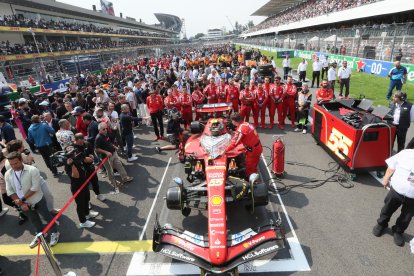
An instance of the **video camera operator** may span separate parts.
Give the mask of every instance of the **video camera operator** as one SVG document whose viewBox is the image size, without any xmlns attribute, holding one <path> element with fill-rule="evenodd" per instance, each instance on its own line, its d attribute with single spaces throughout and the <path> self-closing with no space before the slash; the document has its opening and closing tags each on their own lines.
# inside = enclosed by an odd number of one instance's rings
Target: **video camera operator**
<svg viewBox="0 0 414 276">
<path fill-rule="evenodd" d="M 167 138 L 171 145 L 167 145 L 162 147 L 155 147 L 156 151 L 159 153 L 164 150 L 176 150 L 179 148 L 180 142 L 180 136 L 183 132 L 183 130 L 180 125 L 184 123 L 184 121 L 181 117 L 181 115 L 177 108 L 173 107 L 170 111 L 169 109 L 168 117 L 167 130 Z"/>
<path fill-rule="evenodd" d="M 71 191 L 74 195 L 82 185 L 94 171 L 93 161 L 94 159 L 93 155 L 88 155 L 86 152 L 87 145 L 85 143 L 83 133 L 79 133 L 75 135 L 75 140 L 73 146 L 66 148 L 67 164 L 65 167 L 66 172 L 70 178 L 71 184 Z M 86 185 L 80 192 L 76 198 L 75 198 L 77 214 L 79 219 L 81 228 L 92 228 L 96 223 L 88 220 L 99 215 L 99 213 L 89 209 L 90 194 L 88 185 Z M 105 198 L 99 192 L 99 187 L 97 175 L 95 174 L 90 181 L 96 194 L 98 199 L 103 201 Z"/>
</svg>

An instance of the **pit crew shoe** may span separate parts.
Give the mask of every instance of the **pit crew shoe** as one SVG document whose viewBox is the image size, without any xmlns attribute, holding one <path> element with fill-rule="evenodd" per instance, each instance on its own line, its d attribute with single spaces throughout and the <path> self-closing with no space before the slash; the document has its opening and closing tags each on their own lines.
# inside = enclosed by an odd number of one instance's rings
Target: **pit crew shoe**
<svg viewBox="0 0 414 276">
<path fill-rule="evenodd" d="M 95 226 L 96 223 L 88 220 L 87 219 L 84 223 L 80 223 L 80 227 L 83 228 L 93 228 L 91 227 Z"/>
<path fill-rule="evenodd" d="M 385 227 L 378 224 L 373 228 L 372 232 L 374 236 L 378 237 L 382 236 L 383 233 L 385 229 Z"/>
</svg>

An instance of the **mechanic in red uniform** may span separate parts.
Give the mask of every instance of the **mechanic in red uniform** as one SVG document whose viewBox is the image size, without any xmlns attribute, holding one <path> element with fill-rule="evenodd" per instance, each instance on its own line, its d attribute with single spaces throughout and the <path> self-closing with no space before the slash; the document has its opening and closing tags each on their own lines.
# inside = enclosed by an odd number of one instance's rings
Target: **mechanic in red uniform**
<svg viewBox="0 0 414 276">
<path fill-rule="evenodd" d="M 229 84 L 226 89 L 227 98 L 227 102 L 229 103 L 231 102 L 233 107 L 233 111 L 236 112 L 240 111 L 239 110 L 239 89 L 235 84 L 233 79 L 231 77 L 229 80 Z"/>
<path fill-rule="evenodd" d="M 328 82 L 325 78 L 321 83 L 321 87 L 316 91 L 316 100 L 317 102 L 324 101 L 328 101 L 332 99 L 333 99 L 333 91 L 329 86 Z"/>
<path fill-rule="evenodd" d="M 227 86 L 225 82 L 226 82 L 226 79 L 222 78 L 220 81 L 220 85 L 218 86 L 217 95 L 218 99 L 218 103 L 226 103 L 227 101 L 227 93 L 226 88 Z"/>
<path fill-rule="evenodd" d="M 284 87 L 285 94 L 284 105 L 284 114 L 286 115 L 288 110 L 289 110 L 292 128 L 295 128 L 296 108 L 297 89 L 295 85 L 293 84 L 293 80 L 292 76 L 289 75 L 287 78 L 287 82 Z"/>
<path fill-rule="evenodd" d="M 198 84 L 195 84 L 193 93 L 192 94 L 192 101 L 194 105 L 194 106 L 197 110 L 197 107 L 203 104 L 205 100 L 205 95 L 200 90 L 200 88 Z M 202 114 L 196 111 L 196 113 L 195 120 L 198 121 Z"/>
<path fill-rule="evenodd" d="M 270 128 L 273 128 L 274 124 L 275 111 L 277 110 L 278 118 L 278 125 L 279 129 L 283 130 L 284 128 L 285 123 L 284 104 L 283 102 L 285 97 L 283 84 L 282 86 L 281 81 L 281 77 L 277 76 L 275 79 L 275 84 L 270 91 L 269 96 L 269 102 L 271 106 L 270 113 L 269 111 L 270 123 Z"/>
<path fill-rule="evenodd" d="M 146 100 L 146 104 L 149 110 L 154 129 L 154 130 L 156 137 L 154 140 L 155 141 L 162 139 L 164 139 L 163 116 L 163 101 L 161 96 L 154 90 L 152 90 Z M 159 125 L 159 130 L 158 127 L 158 123 Z"/>
<path fill-rule="evenodd" d="M 270 97 L 270 92 L 274 85 L 271 82 L 269 77 L 265 77 L 264 81 L 263 88 L 266 92 L 268 96 Z M 270 115 L 270 113 L 272 105 L 269 97 L 267 102 L 267 108 Z M 269 128 L 271 128 L 270 125 Z"/>
<path fill-rule="evenodd" d="M 188 91 L 186 87 L 184 86 L 182 89 L 182 93 L 180 96 L 179 101 L 181 106 L 181 110 L 182 118 L 184 121 L 184 129 L 187 130 L 189 124 L 191 124 L 192 120 L 192 98 Z"/>
<path fill-rule="evenodd" d="M 217 103 L 217 92 L 218 88 L 215 82 L 214 78 L 210 78 L 209 83 L 205 88 L 203 92 L 207 99 L 209 104 Z"/>
<path fill-rule="evenodd" d="M 224 152 L 228 152 L 235 148 L 238 144 L 242 143 L 246 149 L 246 154 L 245 158 L 246 164 L 246 172 L 248 179 L 252 173 L 257 173 L 257 167 L 263 150 L 258 133 L 257 132 L 253 125 L 247 122 L 243 122 L 242 118 L 240 114 L 236 112 L 231 115 L 230 118 L 232 122 L 237 128 L 230 144 Z"/>
<path fill-rule="evenodd" d="M 245 89 L 240 92 L 240 96 L 241 106 L 240 113 L 243 120 L 244 121 L 248 122 L 249 120 L 250 114 L 255 100 L 255 96 L 253 92 L 251 91 L 250 90 L 249 86 L 246 86 Z"/>
<path fill-rule="evenodd" d="M 165 97 L 164 102 L 164 103 L 168 110 L 169 109 L 173 109 L 171 108 L 176 107 L 178 111 L 179 110 L 181 109 L 181 106 L 179 102 L 178 98 L 174 97 L 173 95 L 173 91 L 172 89 L 168 89 L 167 92 L 167 97 Z"/>
<path fill-rule="evenodd" d="M 258 87 L 255 91 L 255 103 L 253 109 L 253 114 L 255 127 L 259 126 L 258 119 L 260 113 L 261 124 L 260 122 L 260 127 L 265 128 L 265 116 L 268 99 L 268 95 L 266 91 L 263 88 L 263 83 L 259 82 Z"/>
</svg>

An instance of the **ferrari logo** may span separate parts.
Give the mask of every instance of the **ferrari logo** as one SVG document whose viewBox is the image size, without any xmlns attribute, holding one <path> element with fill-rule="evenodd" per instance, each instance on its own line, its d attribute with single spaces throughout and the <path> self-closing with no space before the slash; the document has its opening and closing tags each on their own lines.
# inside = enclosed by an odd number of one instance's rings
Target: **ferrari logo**
<svg viewBox="0 0 414 276">
<path fill-rule="evenodd" d="M 221 205 L 223 200 L 222 197 L 218 196 L 213 196 L 211 199 L 211 204 L 216 206 L 220 206 Z"/>
</svg>

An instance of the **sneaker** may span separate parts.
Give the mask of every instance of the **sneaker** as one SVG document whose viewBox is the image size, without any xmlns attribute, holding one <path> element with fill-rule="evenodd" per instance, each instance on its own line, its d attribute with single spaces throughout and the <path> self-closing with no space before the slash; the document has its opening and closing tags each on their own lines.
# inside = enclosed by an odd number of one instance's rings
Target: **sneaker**
<svg viewBox="0 0 414 276">
<path fill-rule="evenodd" d="M 372 232 L 374 236 L 379 237 L 382 235 L 385 229 L 385 227 L 378 224 L 373 228 Z"/>
<path fill-rule="evenodd" d="M 39 239 L 35 237 L 29 245 L 29 246 L 32 250 L 34 248 L 38 245 L 38 241 Z M 48 235 L 48 234 L 47 232 L 44 236 L 45 239 Z"/>
<path fill-rule="evenodd" d="M 296 128 L 295 127 L 294 132 L 298 132 L 302 130 L 298 128 Z"/>
<path fill-rule="evenodd" d="M 110 191 L 110 195 L 111 193 L 112 195 L 115 194 L 119 194 L 119 189 L 118 188 L 114 188 Z"/>
<path fill-rule="evenodd" d="M 56 179 L 57 178 L 64 173 L 61 171 L 57 171 L 59 172 L 53 173 L 53 175 Z"/>
<path fill-rule="evenodd" d="M 97 195 L 96 194 L 96 198 L 101 201 L 102 201 L 102 202 L 106 200 L 105 196 L 101 194 Z"/>
<path fill-rule="evenodd" d="M 134 139 L 138 139 L 138 135 L 134 135 L 133 137 Z"/>
<path fill-rule="evenodd" d="M 122 183 L 126 183 L 130 182 L 135 178 L 128 176 L 126 177 L 123 179 L 122 178 Z"/>
<path fill-rule="evenodd" d="M 159 153 L 161 153 L 161 148 L 157 146 L 156 148 L 155 146 L 155 150 Z"/>
<path fill-rule="evenodd" d="M 136 161 L 138 158 L 139 157 L 133 156 L 129 158 L 128 157 L 127 161 L 130 162 Z"/>
<path fill-rule="evenodd" d="M 20 213 L 18 218 L 19 218 L 18 224 L 21 225 L 25 223 L 28 219 L 27 216 L 22 213 Z"/>
<path fill-rule="evenodd" d="M 2 217 L 4 215 L 8 212 L 9 208 L 3 208 L 1 212 L 0 213 L 0 217 Z"/>
<path fill-rule="evenodd" d="M 96 223 L 88 220 L 87 219 L 84 223 L 80 223 L 80 227 L 83 228 L 90 228 L 94 226 L 95 226 Z"/>
<path fill-rule="evenodd" d="M 303 129 L 302 133 L 305 134 L 307 133 L 307 130 L 305 129 Z"/>
<path fill-rule="evenodd" d="M 50 246 L 54 246 L 58 243 L 60 234 L 59 232 L 54 232 L 56 233 L 52 233 L 50 239 Z"/>
<path fill-rule="evenodd" d="M 394 242 L 396 245 L 401 247 L 404 246 L 405 242 L 403 237 L 402 234 L 403 233 L 400 233 L 394 232 Z"/>
<path fill-rule="evenodd" d="M 55 209 L 57 208 L 50 210 L 50 212 L 52 216 L 56 216 L 60 211 L 62 209 Z"/>
<path fill-rule="evenodd" d="M 118 172 L 114 172 L 114 176 L 120 176 L 120 173 Z"/>
<path fill-rule="evenodd" d="M 126 153 L 127 150 L 127 146 L 124 146 L 123 149 Z"/>
<path fill-rule="evenodd" d="M 97 217 L 99 214 L 100 213 L 92 210 L 90 210 L 88 216 L 87 214 L 86 219 L 89 220 L 89 219 Z"/>
</svg>

